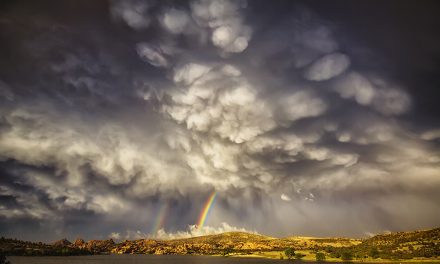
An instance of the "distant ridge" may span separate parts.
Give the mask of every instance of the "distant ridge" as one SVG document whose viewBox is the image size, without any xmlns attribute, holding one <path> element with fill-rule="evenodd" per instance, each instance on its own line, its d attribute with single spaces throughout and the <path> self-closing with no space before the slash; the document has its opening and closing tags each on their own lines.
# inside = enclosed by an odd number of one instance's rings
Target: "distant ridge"
<svg viewBox="0 0 440 264">
<path fill-rule="evenodd" d="M 224 232 L 224 233 L 209 235 L 199 236 L 195 237 L 185 238 L 171 239 L 167 241 L 210 241 L 214 242 L 225 241 L 238 242 L 244 240 L 261 240 L 276 239 L 276 238 L 263 235 L 254 233 L 240 232 Z"/>
</svg>

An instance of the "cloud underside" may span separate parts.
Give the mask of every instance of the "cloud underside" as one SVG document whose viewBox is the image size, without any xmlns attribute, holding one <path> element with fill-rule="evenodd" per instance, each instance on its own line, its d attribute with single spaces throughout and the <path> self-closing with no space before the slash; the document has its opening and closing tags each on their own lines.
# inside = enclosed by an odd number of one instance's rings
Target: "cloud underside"
<svg viewBox="0 0 440 264">
<path fill-rule="evenodd" d="M 245 1 L 192 1 L 187 5 L 170 7 L 149 1 L 111 1 L 110 15 L 113 25 L 140 37 L 122 47 L 109 45 L 113 37 L 100 33 L 92 43 L 100 51 L 98 55 L 63 35 L 64 31 L 54 32 L 52 37 L 29 38 L 30 44 L 19 47 L 30 61 L 44 65 L 37 73 L 28 73 L 32 84 L 0 82 L 0 169 L 4 176 L 0 182 L 0 216 L 10 227 L 17 218 L 56 226 L 58 234 L 74 235 L 82 232 L 79 224 L 106 219 L 98 235 L 120 238 L 148 234 L 168 238 L 214 233 L 215 228 L 181 230 L 196 222 L 205 200 L 213 190 L 218 192 L 217 201 L 208 218 L 210 225 L 225 230 L 254 230 L 275 234 L 302 232 L 360 234 L 386 229 L 411 228 L 439 223 L 440 200 L 435 190 L 440 186 L 440 153 L 434 142 L 439 138 L 438 130 L 418 132 L 400 118 L 411 110 L 412 98 L 404 89 L 382 72 L 364 72 L 351 64 L 357 55 L 343 53 L 329 26 L 311 14 L 300 19 L 283 21 L 266 32 L 247 22 Z M 163 204 L 169 204 L 162 229 L 155 235 L 151 229 Z M 153 29 L 162 38 L 150 38 L 144 33 Z M 289 40 L 278 43 L 272 38 L 279 33 Z M 44 80 L 34 78 L 33 74 L 50 76 Z M 326 223 L 317 225 L 319 219 L 326 219 Z M 44 22 L 40 26 L 51 27 L 50 23 Z M 61 58 L 52 59 L 54 51 Z"/>
</svg>

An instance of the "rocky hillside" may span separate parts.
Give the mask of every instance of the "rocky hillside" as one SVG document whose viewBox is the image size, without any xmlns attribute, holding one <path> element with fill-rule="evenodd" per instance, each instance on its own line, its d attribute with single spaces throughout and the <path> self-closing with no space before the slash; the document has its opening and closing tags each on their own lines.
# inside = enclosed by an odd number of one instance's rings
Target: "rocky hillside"
<svg viewBox="0 0 440 264">
<path fill-rule="evenodd" d="M 71 247 L 83 250 L 92 253 L 90 254 L 110 253 L 112 249 L 116 246 L 115 242 L 111 239 L 105 240 L 91 240 L 87 242 L 86 242 L 82 239 L 77 239 L 71 246 L 70 244 Z"/>
<path fill-rule="evenodd" d="M 419 231 L 407 232 L 400 232 L 377 235 L 369 239 L 365 240 L 355 248 L 359 254 L 368 255 L 374 255 L 375 257 L 403 259 L 408 259 L 416 257 L 421 257 L 428 258 L 440 256 L 440 228 Z"/>
<path fill-rule="evenodd" d="M 89 251 L 77 247 L 66 239 L 60 240 L 50 244 L 45 244 L 41 242 L 37 242 L 21 241 L 22 240 L 3 238 L 3 236 L 0 240 L 0 254 L 3 255 L 29 256 L 33 256 L 35 255 L 39 256 L 62 255 L 88 255 L 93 253 Z"/>
<path fill-rule="evenodd" d="M 1 238 L 0 243 L 0 253 L 11 255 L 67 255 L 90 254 L 106 254 L 110 253 L 119 254 L 185 254 L 208 255 L 249 255 L 254 254 L 278 256 L 282 256 L 285 249 L 290 248 L 306 254 L 324 253 L 328 258 L 359 259 L 402 259 L 421 258 L 440 259 L 440 228 L 430 230 L 410 232 L 402 232 L 378 235 L 364 240 L 344 238 L 324 238 L 302 237 L 275 238 L 261 235 L 239 232 L 230 232 L 221 234 L 174 240 L 161 240 L 143 239 L 116 243 L 112 240 L 96 240 L 86 241 L 78 239 L 72 243 L 65 239 L 49 244 L 37 243 Z"/>
</svg>

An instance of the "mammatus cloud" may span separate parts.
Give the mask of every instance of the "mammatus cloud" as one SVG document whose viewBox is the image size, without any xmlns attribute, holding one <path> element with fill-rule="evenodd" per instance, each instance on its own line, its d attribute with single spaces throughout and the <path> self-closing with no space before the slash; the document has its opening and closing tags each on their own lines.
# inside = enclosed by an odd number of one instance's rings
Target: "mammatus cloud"
<svg viewBox="0 0 440 264">
<path fill-rule="evenodd" d="M 328 80 L 337 76 L 344 72 L 350 65 L 350 61 L 348 56 L 340 53 L 329 54 L 324 56 L 313 63 L 306 71 L 304 77 L 309 80 L 314 81 L 323 81 Z"/>
<path fill-rule="evenodd" d="M 168 9 L 163 15 L 161 19 L 161 21 L 166 29 L 175 34 L 183 33 L 188 24 L 190 19 L 188 14 L 185 11 L 176 9 Z"/>
<path fill-rule="evenodd" d="M 191 8 L 192 16 L 197 24 L 198 25 L 203 28 L 208 28 L 211 34 L 211 38 L 212 44 L 226 52 L 235 53 L 239 53 L 245 50 L 247 47 L 251 37 L 251 28 L 244 24 L 243 18 L 240 10 L 247 6 L 246 1 L 232 1 L 228 0 L 214 1 L 200 0 L 191 2 Z"/>
<path fill-rule="evenodd" d="M 54 237 L 64 234 L 76 237 L 87 226 L 101 225 L 88 234 L 117 239 L 155 237 L 160 239 L 187 237 L 230 231 L 256 230 L 261 233 L 280 235 L 311 232 L 318 235 L 356 235 L 388 229 L 415 228 L 414 223 L 429 226 L 439 221 L 437 195 L 440 152 L 434 142 L 438 137 L 438 129 L 421 132 L 400 118 L 412 110 L 412 97 L 383 71 L 364 70 L 355 66 L 356 54 L 350 54 L 342 49 L 327 23 L 301 9 L 291 12 L 294 19 L 283 18 L 268 29 L 250 22 L 248 8 L 249 1 L 192 1 L 178 5 L 149 1 L 111 1 L 109 30 L 121 30 L 128 35 L 121 44 L 112 34 L 100 33 L 84 45 L 66 37 L 64 30 L 48 39 L 23 39 L 34 48 L 18 47 L 23 54 L 30 54 L 26 60 L 43 65 L 37 73 L 28 72 L 29 82 L 0 82 L 0 169 L 4 176 L 0 183 L 0 214 L 9 227 L 14 227 L 14 221 L 24 219 L 59 230 Z M 209 226 L 198 228 L 194 225 L 206 199 L 214 190 L 219 194 L 209 217 Z M 316 224 L 324 215 L 327 220 L 325 224 Z M 344 230 L 339 229 L 345 220 Z"/>
<path fill-rule="evenodd" d="M 347 99 L 352 98 L 358 103 L 362 105 L 370 105 L 376 93 L 375 89 L 369 80 L 360 74 L 355 72 L 351 72 L 336 85 L 335 86 L 335 91 L 340 94 L 341 97 Z"/>
<path fill-rule="evenodd" d="M 138 30 L 145 29 L 150 25 L 151 21 L 148 11 L 152 6 L 153 1 L 128 0 L 116 0 L 111 2 L 111 13 L 113 17 L 117 20 L 121 20 L 131 27 Z"/>
<path fill-rule="evenodd" d="M 139 56 L 144 60 L 154 66 L 159 67 L 167 67 L 169 63 L 167 59 L 164 56 L 164 52 L 162 49 L 154 47 L 145 43 L 138 43 L 137 45 L 137 49 L 136 49 Z"/>
</svg>

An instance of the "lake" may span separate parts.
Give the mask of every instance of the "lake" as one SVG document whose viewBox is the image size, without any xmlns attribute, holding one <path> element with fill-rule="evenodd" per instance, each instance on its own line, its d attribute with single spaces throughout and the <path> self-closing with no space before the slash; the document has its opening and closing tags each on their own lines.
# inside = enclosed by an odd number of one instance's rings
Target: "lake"
<svg viewBox="0 0 440 264">
<path fill-rule="evenodd" d="M 288 261 L 253 258 L 238 258 L 224 257 L 202 256 L 160 255 L 95 255 L 93 256 L 80 256 L 58 257 L 8 257 L 8 260 L 10 260 L 11 264 L 84 264 L 143 264 L 147 263 L 152 264 L 203 264 L 207 263 L 212 264 L 230 264 L 228 263 L 245 264 L 281 263 L 285 263 Z M 309 263 L 304 261 L 303 261 L 300 263 Z"/>
</svg>

